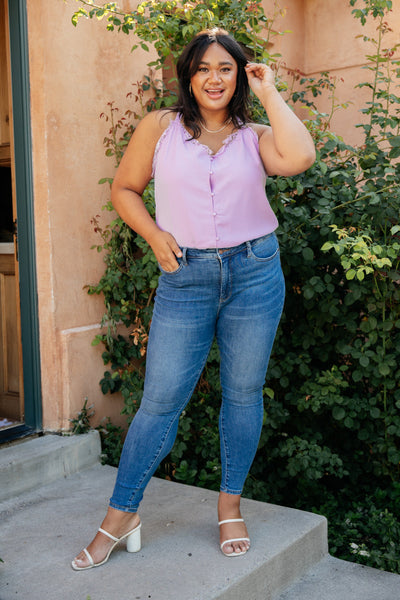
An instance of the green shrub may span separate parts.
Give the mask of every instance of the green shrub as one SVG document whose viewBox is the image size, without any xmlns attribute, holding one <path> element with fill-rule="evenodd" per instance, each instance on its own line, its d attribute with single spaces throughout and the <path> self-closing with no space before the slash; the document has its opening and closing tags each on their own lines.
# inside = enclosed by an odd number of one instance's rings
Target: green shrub
<svg viewBox="0 0 400 600">
<path fill-rule="evenodd" d="M 331 117 L 339 107 L 335 95 L 337 81 L 324 72 L 318 80 L 295 73 L 291 84 L 280 82 L 291 103 L 309 107 L 310 117 L 308 125 L 315 139 L 318 157 L 312 168 L 297 177 L 268 177 L 267 194 L 280 220 L 279 237 L 287 288 L 286 304 L 270 363 L 265 391 L 265 421 L 258 452 L 244 490 L 247 496 L 325 513 L 330 517 L 332 554 L 399 572 L 394 550 L 399 541 L 399 524 L 394 498 L 399 499 L 400 459 L 400 327 L 399 310 L 400 201 L 399 182 L 400 172 L 399 97 L 396 93 L 400 62 L 393 58 L 398 47 L 384 49 L 387 11 L 391 8 L 390 0 L 369 0 L 352 12 L 364 24 L 367 19 L 376 18 L 377 38 L 366 40 L 376 48 L 367 58 L 367 81 L 360 86 L 370 88 L 370 99 L 362 110 L 364 141 L 358 148 L 350 145 L 329 130 Z M 107 334 L 97 336 L 94 343 L 104 343 L 103 361 L 108 368 L 100 384 L 104 393 L 122 392 L 125 403 L 124 412 L 130 421 L 140 404 L 147 337 L 158 273 L 154 257 L 147 245 L 118 218 L 102 230 L 98 216 L 92 223 L 102 238 L 97 250 L 104 251 L 106 270 L 99 283 L 89 287 L 89 293 L 105 295 Z M 153 40 L 159 53 L 157 68 L 176 55 L 196 31 L 212 24 L 226 25 L 257 56 L 275 62 L 260 34 L 263 25 L 272 36 L 273 20 L 266 19 L 259 2 L 202 2 L 184 6 L 175 1 L 144 3 L 131 15 L 94 7 L 86 15 L 106 17 L 109 29 L 136 30 L 142 45 Z M 180 421 L 177 442 L 158 474 L 191 484 L 218 490 L 220 474 L 217 422 L 220 399 L 218 349 L 214 346 L 191 402 Z M 106 141 L 107 153 L 118 161 L 132 131 L 126 116 L 114 123 L 115 107 L 109 106 L 110 133 Z M 315 105 L 323 88 L 330 94 L 332 110 L 328 115 L 320 114 Z M 145 111 L 171 103 L 174 93 L 159 94 L 141 108 Z M 154 211 L 153 188 L 149 185 L 144 198 L 150 212 Z M 120 323 L 129 329 L 128 337 L 117 332 Z M 255 101 L 254 112 L 256 119 L 265 119 Z"/>
<path fill-rule="evenodd" d="M 400 483 L 392 483 L 384 490 L 378 488 L 371 494 L 356 501 L 347 494 L 343 494 L 340 499 L 331 496 L 325 503 L 318 507 L 317 512 L 328 517 L 329 544 L 330 552 L 345 560 L 356 561 L 369 566 L 399 573 L 400 569 L 400 561 L 398 549 L 400 542 L 400 523 L 398 517 L 398 509 L 400 498 Z M 342 497 L 346 498 L 344 503 Z"/>
<path fill-rule="evenodd" d="M 96 428 L 99 432 L 101 437 L 102 454 L 101 455 L 101 463 L 110 465 L 118 468 L 118 466 L 123 445 L 124 432 L 123 428 L 115 425 L 108 418 L 105 423 L 100 425 Z"/>
<path fill-rule="evenodd" d="M 93 404 L 87 407 L 88 398 L 85 398 L 84 403 L 81 410 L 78 412 L 76 417 L 70 420 L 72 427 L 71 433 L 76 435 L 88 433 L 92 428 L 90 422 L 91 417 L 94 415 Z"/>
</svg>

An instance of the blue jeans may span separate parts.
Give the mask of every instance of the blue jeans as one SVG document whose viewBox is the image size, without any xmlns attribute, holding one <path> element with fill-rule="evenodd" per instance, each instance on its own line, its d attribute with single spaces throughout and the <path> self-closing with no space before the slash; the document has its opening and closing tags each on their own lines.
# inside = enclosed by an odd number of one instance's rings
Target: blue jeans
<svg viewBox="0 0 400 600">
<path fill-rule="evenodd" d="M 179 417 L 190 399 L 204 366 L 215 336 L 220 350 L 220 372 L 222 399 L 219 422 L 222 472 L 221 491 L 231 494 L 240 494 L 257 449 L 263 420 L 263 388 L 270 355 L 284 302 L 284 281 L 280 263 L 279 248 L 277 236 L 273 233 L 227 250 L 182 248 L 183 255 L 175 272 L 162 272 L 159 281 L 148 343 L 144 391 L 141 405 L 129 429 L 121 457 L 117 478 L 110 506 L 126 512 L 136 512 L 147 484 L 161 462 L 171 451 L 177 433 Z"/>
</svg>

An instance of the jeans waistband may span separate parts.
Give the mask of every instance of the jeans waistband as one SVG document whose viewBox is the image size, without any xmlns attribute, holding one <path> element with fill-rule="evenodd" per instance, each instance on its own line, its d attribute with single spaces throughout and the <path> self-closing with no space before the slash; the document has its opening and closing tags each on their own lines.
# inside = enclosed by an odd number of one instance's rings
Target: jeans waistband
<svg viewBox="0 0 400 600">
<path fill-rule="evenodd" d="M 256 242 L 267 239 L 267 238 L 275 235 L 275 231 L 265 235 L 242 243 L 236 246 L 228 248 L 213 248 L 201 249 L 186 247 L 181 247 L 182 253 L 182 260 L 183 264 L 186 264 L 188 258 L 205 258 L 203 259 L 212 258 L 222 258 L 227 256 L 231 256 L 243 251 L 246 251 L 248 256 L 250 257 L 252 245 Z"/>
</svg>

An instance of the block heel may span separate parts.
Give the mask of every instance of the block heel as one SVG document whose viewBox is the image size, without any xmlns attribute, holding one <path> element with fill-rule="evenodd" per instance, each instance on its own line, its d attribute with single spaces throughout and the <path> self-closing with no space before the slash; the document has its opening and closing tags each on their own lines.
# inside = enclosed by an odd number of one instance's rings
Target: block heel
<svg viewBox="0 0 400 600">
<path fill-rule="evenodd" d="M 126 548 L 128 552 L 132 553 L 139 552 L 141 549 L 141 530 L 140 525 L 128 535 L 127 540 L 127 544 Z"/>
</svg>

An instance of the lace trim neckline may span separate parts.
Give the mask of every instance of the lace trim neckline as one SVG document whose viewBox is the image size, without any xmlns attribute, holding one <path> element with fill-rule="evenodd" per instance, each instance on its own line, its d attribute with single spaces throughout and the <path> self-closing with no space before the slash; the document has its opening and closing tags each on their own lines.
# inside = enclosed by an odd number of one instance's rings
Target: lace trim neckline
<svg viewBox="0 0 400 600">
<path fill-rule="evenodd" d="M 198 139 L 193 139 L 182 123 L 182 119 L 180 115 L 178 115 L 177 118 L 182 129 L 184 133 L 186 140 L 191 142 L 199 146 L 205 150 L 210 156 L 216 156 L 223 152 L 226 148 L 237 136 L 240 130 L 235 130 L 230 134 L 226 136 L 222 142 L 221 146 L 217 152 L 213 152 L 210 147 L 205 144 L 201 143 Z"/>
</svg>

